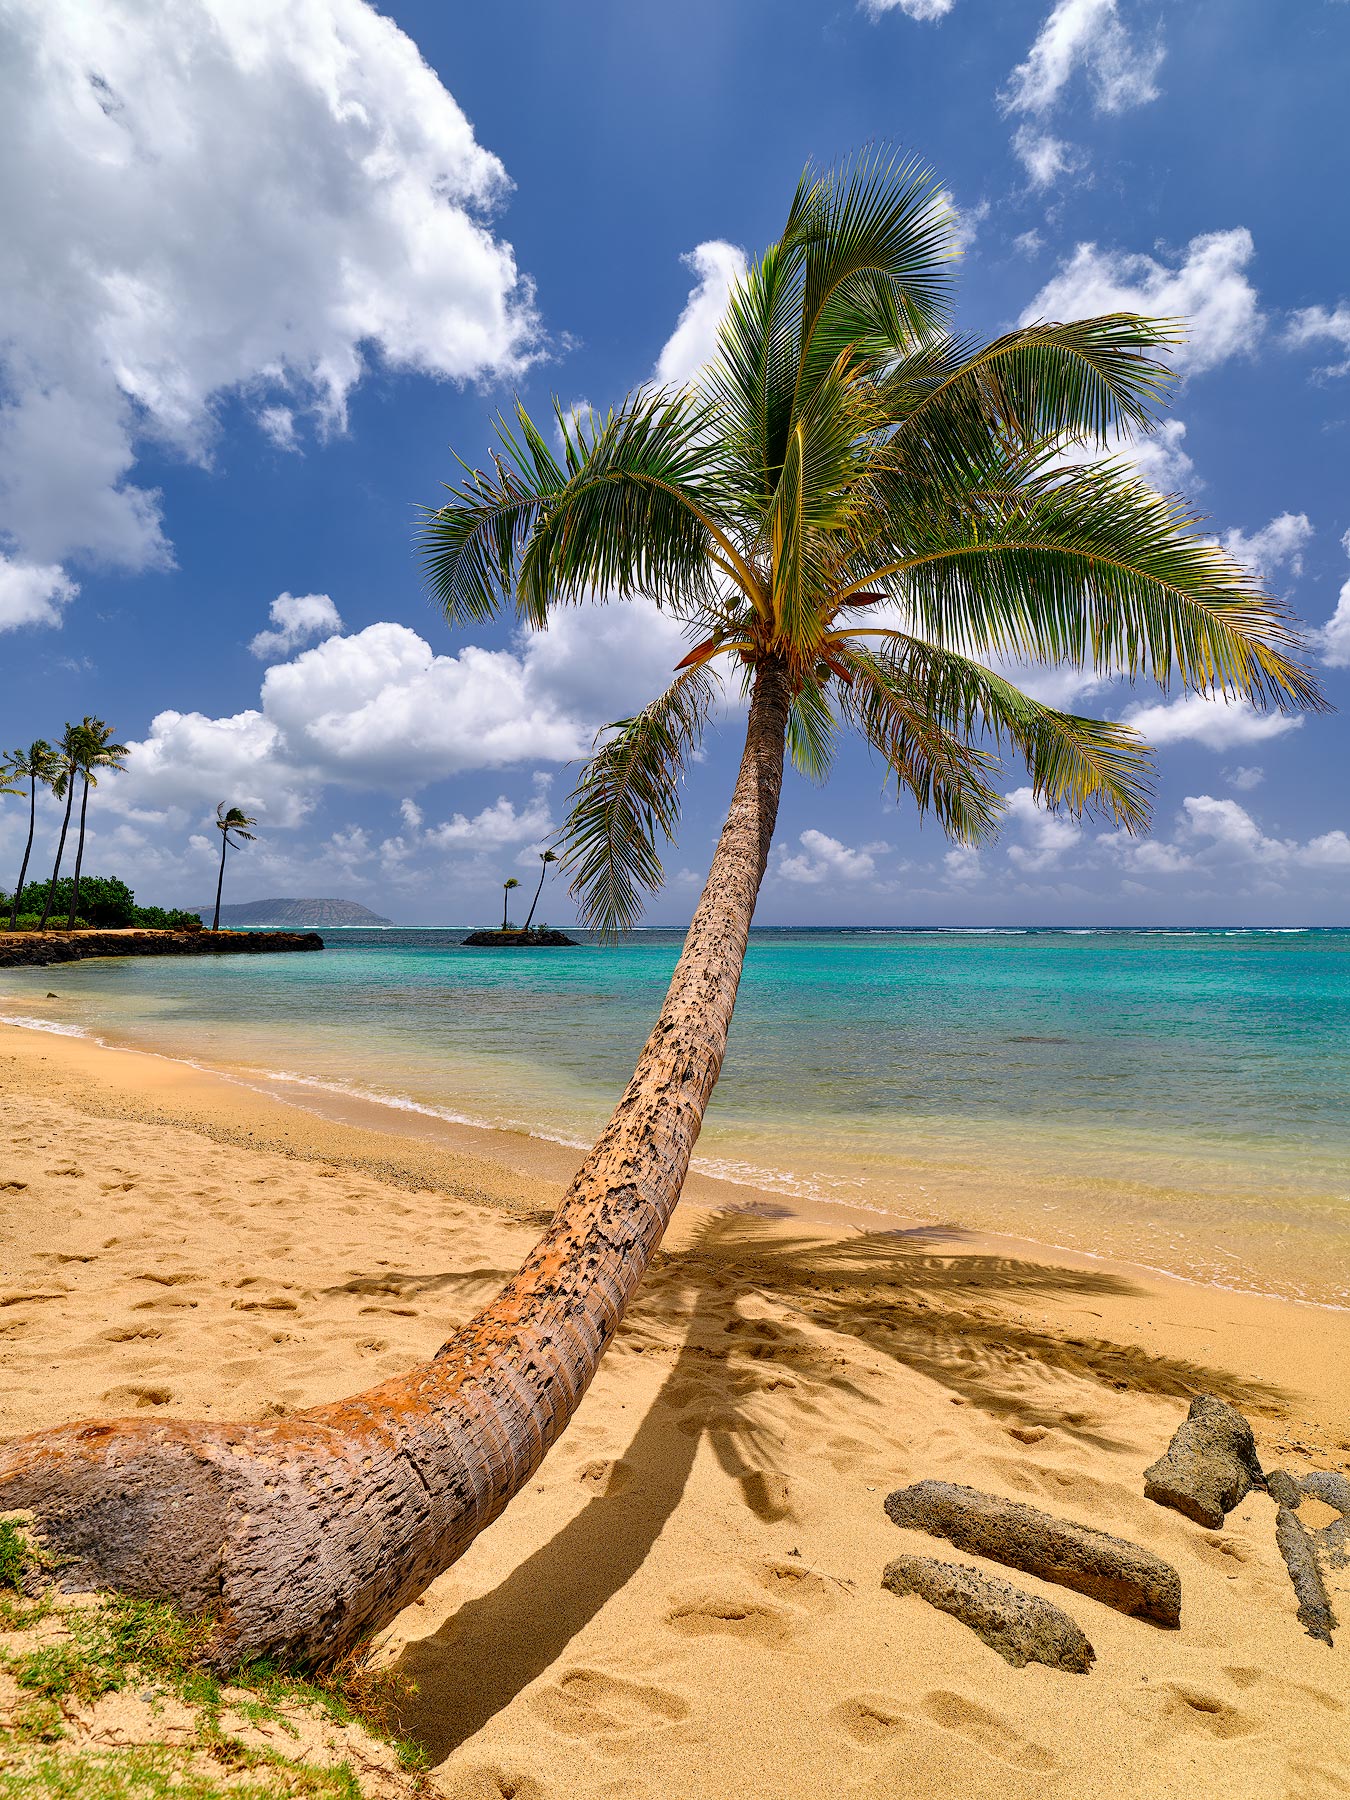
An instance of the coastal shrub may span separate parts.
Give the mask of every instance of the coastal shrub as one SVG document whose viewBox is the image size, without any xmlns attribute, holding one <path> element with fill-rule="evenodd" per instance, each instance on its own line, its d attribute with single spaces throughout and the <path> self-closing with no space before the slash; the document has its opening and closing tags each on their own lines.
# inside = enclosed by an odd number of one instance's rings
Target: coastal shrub
<svg viewBox="0 0 1350 1800">
<path fill-rule="evenodd" d="M 80 913 L 75 922 L 75 929 L 117 929 L 133 927 L 164 930 L 201 930 L 200 915 L 183 909 L 136 905 L 133 891 L 121 878 L 93 875 L 82 877 L 80 885 Z M 17 922 L 17 930 L 38 929 L 52 884 L 46 880 L 25 884 L 22 897 L 24 909 Z M 49 929 L 63 929 L 69 912 L 74 880 L 64 876 L 56 882 L 48 922 Z M 11 900 L 0 893 L 0 908 L 7 912 Z"/>
</svg>

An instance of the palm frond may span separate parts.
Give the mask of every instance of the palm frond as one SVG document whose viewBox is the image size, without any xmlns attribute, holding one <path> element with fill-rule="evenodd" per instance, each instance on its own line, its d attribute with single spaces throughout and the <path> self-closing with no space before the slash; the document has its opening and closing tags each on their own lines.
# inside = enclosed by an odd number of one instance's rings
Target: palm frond
<svg viewBox="0 0 1350 1800">
<path fill-rule="evenodd" d="M 641 916 L 643 892 L 654 892 L 664 879 L 657 838 L 672 839 L 678 821 L 680 784 L 689 757 L 700 741 L 714 696 L 713 685 L 703 669 L 685 670 L 660 697 L 633 717 L 618 722 L 584 768 L 569 800 L 569 811 L 560 832 L 561 861 L 571 877 L 570 891 L 577 900 L 582 923 L 610 936 L 632 928 Z"/>
<path fill-rule="evenodd" d="M 1063 712 L 1035 699 L 1001 675 L 968 658 L 900 633 L 880 640 L 870 654 L 891 680 L 903 686 L 917 709 L 966 742 L 985 737 L 1014 750 L 1025 763 L 1036 799 L 1050 809 L 1062 808 L 1075 817 L 1098 811 L 1132 832 L 1147 828 L 1152 796 L 1152 765 L 1149 747 L 1139 734 L 1126 725 Z"/>
<path fill-rule="evenodd" d="M 828 777 L 835 753 L 835 720 L 824 681 L 805 681 L 792 700 L 787 718 L 787 747 L 794 765 L 801 774 L 816 784 L 823 784 Z"/>
</svg>

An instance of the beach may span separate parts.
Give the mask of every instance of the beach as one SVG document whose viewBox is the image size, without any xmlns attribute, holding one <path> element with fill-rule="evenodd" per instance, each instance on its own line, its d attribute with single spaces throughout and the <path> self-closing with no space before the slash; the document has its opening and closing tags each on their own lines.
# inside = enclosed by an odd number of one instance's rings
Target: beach
<svg viewBox="0 0 1350 1800">
<path fill-rule="evenodd" d="M 402 1725 L 429 1750 L 435 1792 L 473 1798 L 879 1795 L 1306 1796 L 1344 1793 L 1350 1745 L 1349 1638 L 1330 1649 L 1304 1635 L 1273 1535 L 1274 1505 L 1253 1493 L 1213 1532 L 1144 1499 L 1141 1479 L 1199 1391 L 1227 1397 L 1251 1418 L 1265 1466 L 1350 1468 L 1350 1312 L 1161 1276 L 1141 1267 L 980 1232 L 809 1205 L 702 1175 L 693 1178 L 663 1248 L 571 1428 L 506 1514 L 380 1638 L 378 1655 L 417 1683 Z M 77 1418 L 162 1410 L 167 1417 L 256 1418 L 337 1398 L 424 1359 L 512 1272 L 556 1202 L 579 1153 L 556 1142 L 373 1107 L 295 1105 L 187 1063 L 42 1031 L 0 1029 L 6 1230 L 0 1313 L 5 1435 Z M 981 1487 L 1131 1538 L 1172 1562 L 1183 1578 L 1183 1626 L 1170 1633 L 1019 1574 L 1018 1583 L 1063 1605 L 1090 1637 L 1098 1658 L 1089 1676 L 1010 1667 L 953 1619 L 881 1588 L 882 1567 L 901 1550 L 975 1561 L 889 1523 L 881 1507 L 889 1489 L 927 1476 Z M 1350 1613 L 1347 1573 L 1331 1571 L 1333 1603 Z"/>
</svg>

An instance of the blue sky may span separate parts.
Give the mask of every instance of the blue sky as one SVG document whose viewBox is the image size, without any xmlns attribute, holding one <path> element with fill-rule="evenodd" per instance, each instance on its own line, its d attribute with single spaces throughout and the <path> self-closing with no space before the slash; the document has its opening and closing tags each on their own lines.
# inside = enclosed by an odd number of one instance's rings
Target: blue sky
<svg viewBox="0 0 1350 1800">
<path fill-rule="evenodd" d="M 408 923 L 491 920 L 501 879 L 533 864 L 571 785 L 570 765 L 600 725 L 651 698 L 682 651 L 675 631 L 643 604 L 575 612 L 528 645 L 507 629 L 451 633 L 423 596 L 413 555 L 414 509 L 455 473 L 450 448 L 481 461 L 495 410 L 511 396 L 608 406 L 640 380 L 695 376 L 740 257 L 772 240 L 802 164 L 887 139 L 933 164 L 961 220 L 961 325 L 988 336 L 1021 319 L 1131 307 L 1192 318 L 1169 424 L 1135 455 L 1149 480 L 1190 494 L 1221 537 L 1299 610 L 1330 699 L 1350 702 L 1350 279 L 1344 204 L 1350 160 L 1341 123 L 1350 52 L 1347 0 L 895 0 L 690 0 L 676 9 L 594 0 L 575 6 L 364 5 L 358 0 L 12 0 L 0 30 L 0 742 L 13 746 L 95 712 L 134 745 L 127 773 L 99 788 L 87 867 L 124 873 L 144 900 L 193 902 L 211 892 L 216 801 L 258 812 L 260 835 L 232 867 L 231 895 L 342 894 Z M 1297 722 L 1053 676 L 1038 691 L 1141 725 L 1160 751 L 1155 833 L 1142 844 L 1045 816 L 1009 769 L 1010 822 L 996 847 L 959 853 L 891 801 L 863 748 L 844 752 L 825 791 L 789 776 L 761 923 L 1345 923 L 1350 905 L 1345 712 Z M 689 780 L 684 824 L 651 923 L 688 919 L 726 801 L 738 748 L 733 714 Z M 14 799 L 0 808 L 0 884 L 12 881 L 26 821 Z M 561 922 L 571 909 L 558 891 L 540 909 Z"/>
</svg>

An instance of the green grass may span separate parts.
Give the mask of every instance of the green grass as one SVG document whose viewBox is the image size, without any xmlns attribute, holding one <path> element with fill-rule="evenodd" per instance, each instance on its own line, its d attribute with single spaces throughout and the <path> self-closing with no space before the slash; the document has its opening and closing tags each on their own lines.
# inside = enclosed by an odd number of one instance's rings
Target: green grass
<svg viewBox="0 0 1350 1800">
<path fill-rule="evenodd" d="M 219 1677 L 201 1665 L 210 1640 L 210 1620 L 186 1620 L 165 1602 L 109 1596 L 97 1605 L 62 1613 L 60 1638 L 28 1649 L 0 1648 L 0 1662 L 22 1695 L 0 1739 L 0 1800 L 78 1796 L 80 1800 L 218 1800 L 360 1800 L 361 1788 L 346 1764 L 322 1769 L 249 1747 L 222 1730 L 223 1687 L 230 1687 L 229 1707 L 253 1726 L 277 1726 L 299 1737 L 293 1714 L 300 1710 L 339 1726 L 357 1725 L 393 1748 L 401 1766 L 415 1778 L 427 1765 L 422 1747 L 396 1738 L 398 1704 L 409 1690 L 406 1681 L 353 1655 L 328 1670 L 297 1672 L 260 1661 Z M 197 1721 L 195 1741 L 185 1746 L 146 1745 L 107 1751 L 79 1750 L 70 1740 L 63 1708 L 91 1703 L 129 1687 L 150 1701 L 172 1697 L 192 1707 Z M 0 1523 L 0 1630 L 16 1633 L 52 1617 L 56 1607 L 49 1594 L 23 1595 L 26 1570 L 40 1559 L 21 1531 Z"/>
</svg>

